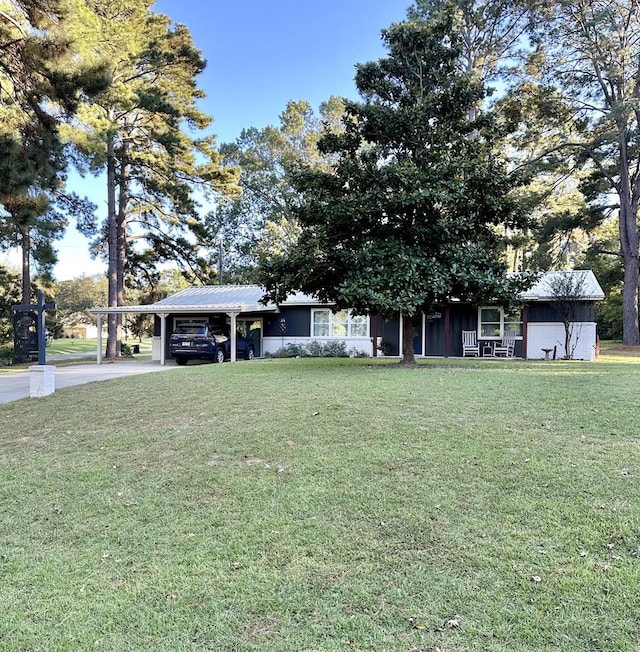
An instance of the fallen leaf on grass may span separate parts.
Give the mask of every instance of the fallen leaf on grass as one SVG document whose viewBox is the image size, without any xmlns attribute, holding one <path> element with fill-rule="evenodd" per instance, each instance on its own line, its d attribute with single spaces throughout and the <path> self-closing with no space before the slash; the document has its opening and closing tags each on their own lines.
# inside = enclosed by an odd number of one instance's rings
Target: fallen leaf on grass
<svg viewBox="0 0 640 652">
<path fill-rule="evenodd" d="M 423 623 L 419 621 L 417 616 L 412 616 L 408 619 L 413 628 L 417 630 L 422 630 L 426 629 L 426 627 Z"/>
<path fill-rule="evenodd" d="M 541 576 L 537 575 L 533 575 L 531 578 L 531 581 L 535 583 L 540 583 L 542 580 Z"/>
</svg>

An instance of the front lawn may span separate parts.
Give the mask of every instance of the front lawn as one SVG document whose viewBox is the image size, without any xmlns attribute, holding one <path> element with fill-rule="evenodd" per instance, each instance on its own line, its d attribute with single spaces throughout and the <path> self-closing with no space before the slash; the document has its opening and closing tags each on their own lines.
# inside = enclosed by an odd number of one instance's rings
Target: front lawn
<svg viewBox="0 0 640 652">
<path fill-rule="evenodd" d="M 85 339 L 79 338 L 62 338 L 55 339 L 46 347 L 46 355 L 53 355 L 85 354 L 96 356 L 97 346 L 97 340 L 89 338 Z M 139 345 L 141 353 L 151 352 L 151 341 L 148 337 L 141 342 L 137 339 L 130 339 L 125 342 L 128 346 Z M 106 346 L 106 336 L 103 340 L 103 345 Z"/>
<path fill-rule="evenodd" d="M 640 418 L 637 412 L 640 358 L 604 357 L 597 363 L 494 361 L 429 361 L 407 370 L 390 361 L 302 359 L 194 366 L 60 390 L 50 397 L 0 406 L 0 579 L 0 650 L 56 650 L 377 651 L 638 651 L 640 639 Z"/>
</svg>

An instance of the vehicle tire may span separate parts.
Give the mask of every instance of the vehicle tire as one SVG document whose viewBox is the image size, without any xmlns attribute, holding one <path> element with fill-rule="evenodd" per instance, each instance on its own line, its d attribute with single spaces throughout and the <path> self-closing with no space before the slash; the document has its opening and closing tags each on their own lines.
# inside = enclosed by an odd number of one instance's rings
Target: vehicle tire
<svg viewBox="0 0 640 652">
<path fill-rule="evenodd" d="M 223 363 L 225 359 L 225 354 L 223 349 L 222 348 L 218 348 L 216 349 L 215 358 L 215 362 L 219 363 Z"/>
<path fill-rule="evenodd" d="M 176 357 L 175 359 L 177 365 L 182 366 L 186 365 L 188 361 L 188 358 L 184 357 Z"/>
<path fill-rule="evenodd" d="M 253 360 L 254 358 L 254 348 L 252 347 L 248 347 L 248 348 L 245 352 L 245 359 L 248 360 Z"/>
</svg>

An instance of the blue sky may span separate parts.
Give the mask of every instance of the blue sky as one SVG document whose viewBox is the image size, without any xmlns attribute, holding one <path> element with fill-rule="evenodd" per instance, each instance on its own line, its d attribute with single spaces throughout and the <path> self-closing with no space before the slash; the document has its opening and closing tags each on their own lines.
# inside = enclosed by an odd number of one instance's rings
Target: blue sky
<svg viewBox="0 0 640 652">
<path fill-rule="evenodd" d="M 185 24 L 190 30 L 195 44 L 202 52 L 209 65 L 197 81 L 207 96 L 200 108 L 215 119 L 211 130 L 218 136 L 218 143 L 234 141 L 243 128 L 275 125 L 288 100 L 306 99 L 317 110 L 321 102 L 333 95 L 358 98 L 354 82 L 355 64 L 381 58 L 385 53 L 380 36 L 381 29 L 404 19 L 411 0 L 235 0 L 157 0 L 153 10 L 167 15 L 175 22 Z M 89 258 L 87 240 L 70 225 L 67 236 L 58 243 L 60 261 L 55 270 L 56 279 L 62 280 L 105 271 L 105 264 Z M 76 191 L 86 195 L 104 211 L 106 200 L 104 183 L 87 179 L 79 181 Z"/>
<path fill-rule="evenodd" d="M 410 0 L 199 0 L 157 0 L 154 9 L 189 27 L 195 44 L 202 52 L 209 65 L 200 78 L 200 85 L 209 96 L 203 104 L 203 109 L 214 117 L 213 131 L 218 134 L 219 142 L 233 141 L 245 127 L 261 127 L 276 123 L 288 100 L 308 100 L 316 110 L 320 103 L 333 95 L 358 97 L 353 80 L 356 64 L 380 58 L 385 52 L 380 39 L 380 29 L 405 19 Z"/>
</svg>

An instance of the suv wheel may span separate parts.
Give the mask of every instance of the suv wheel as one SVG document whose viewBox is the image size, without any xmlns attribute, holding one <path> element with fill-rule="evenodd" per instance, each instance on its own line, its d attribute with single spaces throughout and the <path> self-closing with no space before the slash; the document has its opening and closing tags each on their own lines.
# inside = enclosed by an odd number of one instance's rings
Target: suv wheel
<svg viewBox="0 0 640 652">
<path fill-rule="evenodd" d="M 215 357 L 215 361 L 218 363 L 223 363 L 225 359 L 225 356 L 224 351 L 221 347 L 216 349 Z"/>
<path fill-rule="evenodd" d="M 176 362 L 177 365 L 182 366 L 187 364 L 188 360 L 188 358 L 180 356 L 175 358 Z"/>
</svg>

